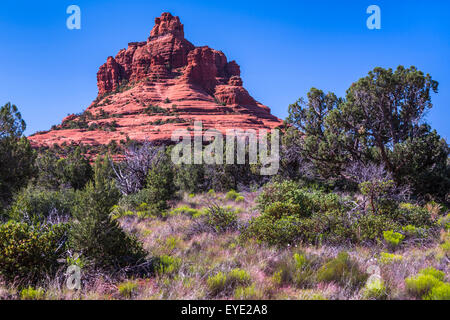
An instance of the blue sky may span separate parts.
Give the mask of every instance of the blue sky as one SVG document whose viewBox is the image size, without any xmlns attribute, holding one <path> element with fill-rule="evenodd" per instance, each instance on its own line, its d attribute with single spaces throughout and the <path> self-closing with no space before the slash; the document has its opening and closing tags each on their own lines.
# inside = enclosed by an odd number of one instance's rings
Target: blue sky
<svg viewBox="0 0 450 320">
<path fill-rule="evenodd" d="M 184 24 L 186 38 L 196 45 L 206 45 L 224 52 L 230 60 L 236 60 L 240 65 L 245 86 L 256 99 L 269 106 L 274 114 L 281 118 L 286 118 L 288 105 L 305 95 L 313 86 L 343 96 L 349 85 L 377 66 L 394 68 L 400 64 L 407 66 L 414 65 L 441 83 L 439 93 L 433 96 L 434 107 L 426 118 L 447 141 L 450 136 L 449 120 L 450 80 L 450 2 L 446 0 L 422 1 L 407 0 L 383 1 L 376 0 L 308 1 L 212 1 L 169 1 L 136 0 L 82 1 L 18 1 L 2 0 L 0 4 L 0 103 L 12 102 L 19 107 L 28 126 L 26 134 L 48 129 L 68 114 L 83 111 L 97 96 L 96 73 L 108 56 L 114 55 L 129 42 L 146 40 L 157 16 L 166 11 L 179 16 Z M 81 7 L 82 30 L 67 30 L 66 25 L 66 9 L 71 3 Z M 366 8 L 374 3 L 381 8 L 381 30 L 368 30 Z"/>
</svg>

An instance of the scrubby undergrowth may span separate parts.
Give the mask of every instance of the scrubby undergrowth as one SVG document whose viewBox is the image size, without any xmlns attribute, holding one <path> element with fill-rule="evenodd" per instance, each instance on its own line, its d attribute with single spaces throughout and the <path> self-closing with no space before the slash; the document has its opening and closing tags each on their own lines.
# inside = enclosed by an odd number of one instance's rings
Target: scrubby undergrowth
<svg viewBox="0 0 450 320">
<path fill-rule="evenodd" d="M 338 245 L 324 237 L 323 243 L 311 242 L 306 238 L 293 241 L 279 241 L 275 245 L 263 237 L 248 237 L 248 230 L 252 228 L 252 222 L 268 213 L 260 213 L 266 199 L 263 192 L 257 199 L 252 192 L 241 193 L 236 197 L 227 197 L 225 193 L 212 192 L 194 195 L 186 195 L 162 215 L 142 214 L 142 205 L 123 215 L 114 217 L 124 230 L 139 239 L 152 262 L 152 272 L 141 276 L 137 274 L 129 275 L 125 272 L 117 276 L 105 271 L 83 270 L 81 290 L 69 290 L 66 286 L 66 278 L 62 270 L 32 286 L 9 285 L 5 283 L 0 286 L 0 298 L 5 299 L 449 299 L 449 257 L 448 245 L 450 238 L 447 230 L 437 221 L 435 229 L 441 235 L 429 236 L 426 241 L 403 241 L 394 248 L 384 239 L 382 233 L 369 245 L 356 241 Z M 302 190 L 299 197 L 305 202 L 299 207 L 287 205 L 276 211 L 281 216 L 287 212 L 309 219 L 311 214 L 308 210 L 334 210 L 342 205 L 336 195 L 321 197 L 316 192 L 308 193 Z M 400 227 L 391 231 L 408 236 Z M 293 212 L 283 211 L 285 207 Z M 235 201 L 242 196 L 244 200 Z"/>
</svg>

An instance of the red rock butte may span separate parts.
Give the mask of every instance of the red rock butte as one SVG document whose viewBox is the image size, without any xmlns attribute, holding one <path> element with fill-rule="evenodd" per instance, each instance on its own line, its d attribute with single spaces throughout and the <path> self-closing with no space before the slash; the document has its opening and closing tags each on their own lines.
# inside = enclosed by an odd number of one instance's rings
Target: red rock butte
<svg viewBox="0 0 450 320">
<path fill-rule="evenodd" d="M 184 129 L 192 130 L 194 121 L 202 121 L 203 129 L 215 128 L 224 133 L 229 129 L 272 129 L 282 125 L 282 121 L 271 114 L 270 109 L 255 100 L 243 86 L 239 65 L 234 61 L 228 61 L 224 53 L 205 46 L 197 47 L 184 38 L 184 27 L 179 18 L 168 13 L 164 13 L 157 19 L 147 41 L 129 43 L 127 49 L 121 49 L 115 57 L 108 57 L 97 73 L 98 97 L 83 113 L 66 117 L 60 125 L 54 126 L 49 131 L 37 133 L 29 137 L 33 146 L 38 147 L 66 144 L 105 145 L 114 140 L 118 142 L 126 139 L 170 142 L 173 130 Z"/>
</svg>

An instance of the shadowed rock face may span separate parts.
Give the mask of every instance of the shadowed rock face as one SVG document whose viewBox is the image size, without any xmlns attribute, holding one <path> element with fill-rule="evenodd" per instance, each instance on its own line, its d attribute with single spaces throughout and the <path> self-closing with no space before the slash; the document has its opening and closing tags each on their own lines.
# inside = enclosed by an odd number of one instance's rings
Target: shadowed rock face
<svg viewBox="0 0 450 320">
<path fill-rule="evenodd" d="M 160 17 L 155 19 L 155 24 L 147 41 L 129 43 L 127 49 L 121 49 L 115 57 L 108 57 L 106 63 L 101 66 L 97 74 L 98 96 L 82 115 L 71 115 L 65 118 L 61 124 L 47 132 L 39 133 L 29 137 L 34 146 L 51 146 L 57 143 L 99 145 L 128 138 L 135 140 L 170 141 L 173 130 L 193 128 L 193 121 L 202 121 L 204 129 L 215 128 L 224 133 L 228 129 L 270 129 L 282 125 L 281 120 L 271 114 L 270 109 L 253 99 L 244 87 L 240 74 L 240 66 L 234 61 L 228 62 L 223 52 L 212 49 L 206 46 L 196 47 L 184 38 L 184 27 L 179 18 L 164 12 Z"/>
</svg>

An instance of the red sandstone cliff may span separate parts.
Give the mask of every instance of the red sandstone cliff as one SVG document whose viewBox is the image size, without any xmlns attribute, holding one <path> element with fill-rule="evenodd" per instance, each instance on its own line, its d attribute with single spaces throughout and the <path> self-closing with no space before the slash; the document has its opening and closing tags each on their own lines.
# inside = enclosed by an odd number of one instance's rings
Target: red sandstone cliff
<svg viewBox="0 0 450 320">
<path fill-rule="evenodd" d="M 156 21 L 147 41 L 130 43 L 127 49 L 123 49 L 114 57 L 108 57 L 105 64 L 101 66 L 97 74 L 98 90 L 98 97 L 83 114 L 67 116 L 61 124 L 46 132 L 41 132 L 29 137 L 34 146 L 51 146 L 55 144 L 85 144 L 96 145 L 107 144 L 113 140 L 119 141 L 128 138 L 135 140 L 169 141 L 174 129 L 193 128 L 193 121 L 202 121 L 204 129 L 215 128 L 223 132 L 228 129 L 238 128 L 245 129 L 270 129 L 282 125 L 281 120 L 272 115 L 269 108 L 254 100 L 243 86 L 239 65 L 234 61 L 228 62 L 223 52 L 206 47 L 196 47 L 184 38 L 184 27 L 179 18 L 164 12 Z"/>
</svg>

